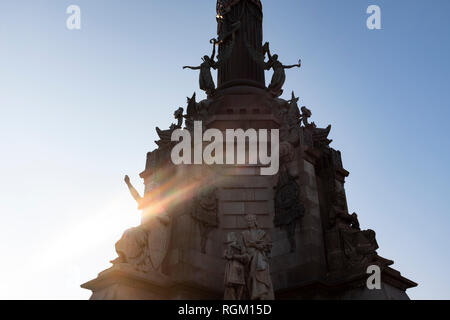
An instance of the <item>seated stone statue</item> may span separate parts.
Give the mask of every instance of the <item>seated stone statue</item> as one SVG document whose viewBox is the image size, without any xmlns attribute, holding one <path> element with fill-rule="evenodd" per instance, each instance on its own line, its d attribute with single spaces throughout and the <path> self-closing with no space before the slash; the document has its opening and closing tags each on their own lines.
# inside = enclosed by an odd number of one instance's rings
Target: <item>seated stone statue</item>
<svg viewBox="0 0 450 320">
<path fill-rule="evenodd" d="M 115 265 L 120 264 L 126 264 L 133 268 L 136 271 L 145 273 L 151 270 L 151 264 L 149 258 L 147 242 L 147 232 L 143 228 L 139 226 L 126 230 L 123 235 L 121 239 L 115 244 L 115 249 L 119 257 L 114 260 L 110 262 Z"/>
</svg>

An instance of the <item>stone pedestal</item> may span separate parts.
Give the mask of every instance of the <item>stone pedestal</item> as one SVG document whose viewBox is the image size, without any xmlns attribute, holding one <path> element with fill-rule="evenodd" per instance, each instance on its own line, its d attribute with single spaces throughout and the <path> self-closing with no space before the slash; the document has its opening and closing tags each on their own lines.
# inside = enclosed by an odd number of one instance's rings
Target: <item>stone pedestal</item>
<svg viewBox="0 0 450 320">
<path fill-rule="evenodd" d="M 262 9 L 260 0 L 224 1 L 218 0 L 218 40 L 220 56 L 218 64 L 218 88 L 207 90 L 208 98 L 197 103 L 195 94 L 189 99 L 185 115 L 181 107 L 174 113 L 178 123 L 167 130 L 156 129 L 159 136 L 158 148 L 147 155 L 146 167 L 140 176 L 144 181 L 145 193 L 142 199 L 134 189 L 132 193 L 144 213 L 142 223 L 149 225 L 152 218 L 167 214 L 171 222 L 158 222 L 161 228 L 139 228 L 129 233 L 130 259 L 127 260 L 126 245 L 118 251 L 120 263 L 100 274 L 98 278 L 82 285 L 93 292 L 92 299 L 221 299 L 224 294 L 225 252 L 227 235 L 231 232 L 241 235 L 248 227 L 244 219 L 246 215 L 256 216 L 259 228 L 272 239 L 270 263 L 271 277 L 276 299 L 407 299 L 406 290 L 417 285 L 390 267 L 393 262 L 378 256 L 376 236 L 374 230 L 361 230 L 357 214 L 350 214 L 346 199 L 345 181 L 349 173 L 343 166 L 340 152 L 330 147 L 332 141 L 328 137 L 332 126 L 321 128 L 308 121 L 312 114 L 310 110 L 297 104 L 299 100 L 293 93 L 291 101 L 279 98 L 285 77 L 276 58 L 266 65 L 262 56 L 270 50 L 268 46 L 262 46 Z M 192 137 L 196 123 L 202 122 L 203 129 L 217 129 L 225 135 L 227 129 L 279 130 L 280 171 L 272 176 L 261 176 L 261 164 L 210 165 L 174 165 L 170 156 L 174 144 L 171 140 L 172 132 L 183 127 L 183 119 L 187 131 Z M 367 275 L 366 268 L 372 265 L 378 265 L 382 273 L 382 290 L 368 290 L 366 286 Z M 276 67 L 276 90 L 269 90 L 264 83 L 264 66 Z M 139 273 L 133 269 L 145 270 L 156 261 L 158 272 Z M 219 61 L 231 47 L 233 53 L 224 61 Z M 202 76 L 209 76 L 204 66 Z"/>
<path fill-rule="evenodd" d="M 376 289 L 372 290 L 368 289 L 366 284 L 368 276 L 365 272 L 348 275 L 343 274 L 339 280 L 322 279 L 318 281 L 306 281 L 296 287 L 292 287 L 288 289 L 279 291 L 277 295 L 277 299 L 290 300 L 300 300 L 304 299 L 309 300 L 409 300 L 406 290 L 416 285 L 415 283 L 401 276 L 399 272 L 391 268 L 387 268 L 382 272 L 381 279 L 381 289 Z"/>
<path fill-rule="evenodd" d="M 171 298 L 170 289 L 173 285 L 172 281 L 162 274 L 152 273 L 143 274 L 135 271 L 126 265 L 117 265 L 100 273 L 97 278 L 82 285 L 82 288 L 90 290 L 93 292 L 90 300 L 164 300 Z"/>
<path fill-rule="evenodd" d="M 131 269 L 125 265 L 123 266 L 118 265 L 111 268 L 100 273 L 97 278 L 82 285 L 82 288 L 90 290 L 93 292 L 90 300 L 202 300 L 221 299 L 221 295 L 211 291 L 204 287 L 194 284 L 190 285 L 186 282 L 180 283 L 171 279 L 164 275 L 159 273 L 139 273 Z"/>
</svg>

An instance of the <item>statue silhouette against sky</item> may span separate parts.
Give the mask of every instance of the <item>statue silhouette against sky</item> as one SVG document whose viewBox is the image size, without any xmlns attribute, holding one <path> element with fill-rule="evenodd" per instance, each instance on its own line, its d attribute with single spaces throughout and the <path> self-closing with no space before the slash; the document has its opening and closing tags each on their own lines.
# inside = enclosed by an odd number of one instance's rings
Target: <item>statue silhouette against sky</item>
<svg viewBox="0 0 450 320">
<path fill-rule="evenodd" d="M 296 67 L 301 68 L 301 60 L 299 60 L 298 64 L 290 65 L 284 65 L 277 59 L 279 58 L 277 54 L 272 55 L 269 46 L 269 42 L 266 42 L 263 47 L 263 54 L 259 53 L 247 43 L 246 44 L 250 54 L 257 63 L 264 67 L 265 70 L 273 69 L 274 72 L 272 78 L 270 85 L 268 87 L 269 91 L 276 97 L 280 96 L 283 92 L 282 88 L 286 80 L 286 76 L 285 69 L 290 69 Z M 267 54 L 269 60 L 265 63 L 265 54 Z"/>
<path fill-rule="evenodd" d="M 211 39 L 210 41 L 213 45 L 213 49 L 212 53 L 210 57 L 206 55 L 202 58 L 203 62 L 200 66 L 195 67 L 191 66 L 184 66 L 183 69 L 200 70 L 199 81 L 200 89 L 206 92 L 207 95 L 210 96 L 214 94 L 216 88 L 211 72 L 211 68 L 216 70 L 230 57 L 233 50 L 235 39 L 235 33 L 239 28 L 240 24 L 237 24 L 236 28 L 232 31 L 231 35 L 227 35 L 227 37 L 231 36 L 232 38 L 231 42 L 226 47 L 226 48 L 222 54 L 218 56 L 218 60 L 215 62 L 216 50 L 216 45 L 225 41 L 226 39 L 218 38 L 220 39 Z"/>
</svg>

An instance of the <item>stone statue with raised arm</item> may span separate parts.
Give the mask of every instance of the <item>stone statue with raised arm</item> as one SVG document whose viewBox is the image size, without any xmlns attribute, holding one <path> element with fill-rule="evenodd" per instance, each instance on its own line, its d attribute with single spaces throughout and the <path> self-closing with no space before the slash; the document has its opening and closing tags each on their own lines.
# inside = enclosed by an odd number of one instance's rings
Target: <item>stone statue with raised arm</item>
<svg viewBox="0 0 450 320">
<path fill-rule="evenodd" d="M 271 93 L 276 97 L 280 97 L 284 90 L 282 89 L 286 79 L 285 69 L 288 69 L 296 67 L 301 68 L 301 60 L 299 60 L 298 64 L 290 65 L 283 65 L 278 59 L 278 55 L 276 54 L 272 55 L 269 46 L 269 42 L 266 42 L 263 47 L 263 54 L 257 51 L 253 48 L 247 43 L 246 44 L 250 54 L 254 60 L 262 66 L 267 70 L 273 69 L 273 74 L 271 82 L 268 88 Z M 265 62 L 265 54 L 269 55 L 268 56 L 268 60 L 269 61 Z"/>
<path fill-rule="evenodd" d="M 277 96 L 280 96 L 283 92 L 282 88 L 286 80 L 286 76 L 285 69 L 288 69 L 296 67 L 301 68 L 301 60 L 299 60 L 298 64 L 290 65 L 283 65 L 278 59 L 278 54 L 271 55 L 268 41 L 264 46 L 269 60 L 265 64 L 265 69 L 268 70 L 273 69 L 273 76 L 270 84 L 268 88 L 273 93 Z"/>
<path fill-rule="evenodd" d="M 211 72 L 211 68 L 217 69 L 217 63 L 215 62 L 216 46 L 214 42 L 213 46 L 213 50 L 210 58 L 207 54 L 202 58 L 203 62 L 200 66 L 195 67 L 191 66 L 184 66 L 183 69 L 187 69 L 186 68 L 194 70 L 200 70 L 199 81 L 200 89 L 204 91 L 209 95 L 213 94 L 215 90 L 215 84 L 213 80 Z"/>
<path fill-rule="evenodd" d="M 139 226 L 126 230 L 121 239 L 117 242 L 115 246 L 118 257 L 112 261 L 113 265 L 125 265 L 140 273 L 156 272 L 160 273 L 162 264 L 166 256 L 168 250 L 171 228 L 171 217 L 165 212 L 154 212 L 154 208 L 161 207 L 156 204 L 146 203 L 144 199 L 134 187 L 131 183 L 129 177 L 126 175 L 124 180 L 127 185 L 132 196 L 138 204 L 139 209 L 143 210 L 144 217 L 143 222 Z M 153 200 L 158 202 L 158 199 Z"/>
<path fill-rule="evenodd" d="M 216 89 L 211 72 L 211 68 L 218 69 L 222 63 L 226 61 L 231 55 L 234 46 L 235 38 L 235 30 L 232 34 L 232 39 L 222 54 L 218 56 L 218 60 L 215 62 L 216 50 L 216 46 L 224 40 L 211 39 L 210 42 L 213 46 L 213 50 L 210 57 L 206 55 L 202 58 L 203 62 L 200 66 L 195 67 L 191 66 L 184 66 L 183 69 L 200 70 L 199 81 L 200 89 L 206 92 L 207 95 L 210 96 L 214 95 Z"/>
<path fill-rule="evenodd" d="M 138 192 L 131 183 L 128 175 L 126 175 L 124 179 L 124 181 L 126 184 L 132 196 L 138 204 L 138 208 L 140 208 L 143 199 Z"/>
</svg>

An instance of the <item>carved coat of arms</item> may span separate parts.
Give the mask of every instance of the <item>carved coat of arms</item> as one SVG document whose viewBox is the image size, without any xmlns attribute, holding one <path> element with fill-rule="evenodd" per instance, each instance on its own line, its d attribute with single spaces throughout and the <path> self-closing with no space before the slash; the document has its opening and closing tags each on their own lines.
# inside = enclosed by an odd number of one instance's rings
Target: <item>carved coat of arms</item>
<svg viewBox="0 0 450 320">
<path fill-rule="evenodd" d="M 168 252 L 170 243 L 171 233 L 171 220 L 169 216 L 165 214 L 153 217 L 149 222 L 146 227 L 148 234 L 148 253 L 153 269 L 159 270 Z"/>
</svg>

